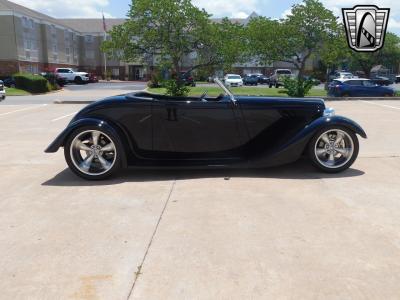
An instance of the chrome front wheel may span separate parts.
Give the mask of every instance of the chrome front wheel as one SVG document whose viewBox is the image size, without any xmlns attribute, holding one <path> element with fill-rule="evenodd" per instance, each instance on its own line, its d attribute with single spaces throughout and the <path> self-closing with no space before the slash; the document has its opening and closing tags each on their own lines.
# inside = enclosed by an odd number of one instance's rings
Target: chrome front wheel
<svg viewBox="0 0 400 300">
<path fill-rule="evenodd" d="M 119 153 L 116 138 L 110 133 L 98 130 L 99 129 L 89 129 L 76 132 L 69 139 L 65 148 L 65 154 L 67 162 L 71 169 L 78 175 L 87 179 L 103 179 L 111 175 L 119 166 Z"/>
<path fill-rule="evenodd" d="M 333 173 L 342 171 L 349 168 L 354 162 L 358 156 L 359 146 L 357 136 L 351 131 L 346 128 L 328 128 L 317 133 L 312 140 L 310 144 L 309 154 L 314 164 L 320 169 L 324 171 Z"/>
</svg>

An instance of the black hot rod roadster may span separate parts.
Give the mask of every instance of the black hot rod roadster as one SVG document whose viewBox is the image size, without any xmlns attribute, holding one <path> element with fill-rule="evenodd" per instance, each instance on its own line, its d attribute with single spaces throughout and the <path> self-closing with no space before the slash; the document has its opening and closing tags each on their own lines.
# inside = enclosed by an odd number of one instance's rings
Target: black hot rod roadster
<svg viewBox="0 0 400 300">
<path fill-rule="evenodd" d="M 79 112 L 72 120 L 68 126 L 47 149 L 47 153 L 57 152 L 60 147 L 64 147 L 65 158 L 72 171 L 83 178 L 94 180 L 103 179 L 115 173 L 122 167 L 152 168 L 262 168 L 284 164 L 296 161 L 304 154 L 308 155 L 312 163 L 322 171 L 334 173 L 342 171 L 350 167 L 358 157 L 359 145 L 357 134 L 366 139 L 366 133 L 358 124 L 344 117 L 336 116 L 333 110 L 326 108 L 323 99 L 306 99 L 235 96 L 220 81 L 215 80 L 224 92 L 219 97 L 209 97 L 206 92 L 200 97 L 172 97 L 141 92 L 112 97 L 89 105 Z"/>
</svg>

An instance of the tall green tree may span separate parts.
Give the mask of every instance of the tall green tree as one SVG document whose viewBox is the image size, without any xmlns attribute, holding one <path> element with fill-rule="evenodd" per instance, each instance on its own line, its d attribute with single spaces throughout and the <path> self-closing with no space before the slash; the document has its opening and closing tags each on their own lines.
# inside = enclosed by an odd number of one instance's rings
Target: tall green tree
<svg viewBox="0 0 400 300">
<path fill-rule="evenodd" d="M 317 0 L 305 0 L 301 3 L 293 6 L 291 12 L 286 18 L 279 20 L 273 20 L 266 18 L 260 18 L 250 21 L 248 27 L 249 45 L 251 45 L 251 53 L 259 58 L 262 63 L 270 63 L 274 61 L 283 61 L 293 64 L 298 71 L 298 80 L 302 79 L 308 59 L 315 55 L 319 56 L 327 49 L 326 45 L 330 43 L 334 33 L 338 31 L 338 23 L 337 19 L 331 11 L 325 8 L 321 2 Z"/>
<path fill-rule="evenodd" d="M 110 56 L 116 56 L 125 61 L 135 61 L 144 57 L 153 57 L 158 65 L 168 69 L 176 75 L 188 67 L 192 70 L 203 67 L 232 64 L 239 60 L 243 52 L 243 27 L 232 23 L 226 19 L 219 23 L 210 22 L 210 15 L 204 10 L 198 8 L 192 4 L 190 0 L 132 0 L 127 20 L 124 24 L 114 27 L 110 33 L 111 39 L 103 43 L 102 49 Z"/>
<path fill-rule="evenodd" d="M 400 38 L 393 33 L 388 32 L 386 35 L 385 43 L 383 48 L 375 52 L 369 53 L 363 53 L 352 51 L 349 52 L 348 58 L 351 69 L 355 69 L 362 70 L 369 79 L 371 72 L 372 68 L 377 65 L 383 65 L 387 67 L 394 67 L 395 70 L 397 70 L 400 63 Z"/>
</svg>

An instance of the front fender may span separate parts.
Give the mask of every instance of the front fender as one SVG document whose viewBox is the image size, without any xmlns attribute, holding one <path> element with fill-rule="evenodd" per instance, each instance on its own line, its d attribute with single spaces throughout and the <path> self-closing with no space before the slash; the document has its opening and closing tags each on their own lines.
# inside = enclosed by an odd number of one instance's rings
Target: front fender
<svg viewBox="0 0 400 300">
<path fill-rule="evenodd" d="M 110 131 L 114 133 L 117 137 L 119 135 L 118 134 L 114 129 L 113 127 L 109 125 L 106 121 L 101 120 L 92 118 L 83 118 L 85 119 L 80 119 L 68 125 L 68 127 L 60 134 L 57 137 L 49 146 L 45 151 L 45 153 L 54 153 L 58 151 L 60 147 L 64 146 L 66 140 L 71 133 L 75 130 L 81 127 L 86 126 L 92 126 L 100 128 L 105 128 Z"/>
<path fill-rule="evenodd" d="M 338 126 L 345 127 L 349 129 L 364 138 L 367 138 L 365 131 L 355 122 L 347 118 L 340 116 L 333 116 L 331 117 L 322 117 L 315 120 L 304 128 L 291 139 L 272 153 L 253 159 L 253 165 L 255 164 L 260 167 L 280 165 L 293 162 L 299 159 L 303 154 L 307 146 L 312 138 L 318 130 L 331 126 Z"/>
<path fill-rule="evenodd" d="M 318 130 L 324 127 L 331 126 L 340 126 L 345 127 L 351 130 L 362 137 L 366 139 L 367 138 L 367 134 L 366 133 L 361 126 L 352 120 L 348 118 L 341 116 L 333 116 L 331 117 L 322 117 L 314 121 L 305 128 L 304 133 L 305 135 L 309 132 L 314 133 Z"/>
</svg>

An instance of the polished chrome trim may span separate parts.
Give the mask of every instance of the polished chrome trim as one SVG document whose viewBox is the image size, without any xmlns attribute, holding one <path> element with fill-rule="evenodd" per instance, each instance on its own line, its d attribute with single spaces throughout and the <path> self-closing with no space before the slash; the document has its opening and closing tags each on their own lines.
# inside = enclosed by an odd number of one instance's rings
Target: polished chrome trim
<svg viewBox="0 0 400 300">
<path fill-rule="evenodd" d="M 236 103 L 237 100 L 235 98 L 232 92 L 217 78 L 215 78 L 214 81 L 220 88 L 224 90 L 225 94 L 229 96 L 232 102 Z"/>
</svg>

